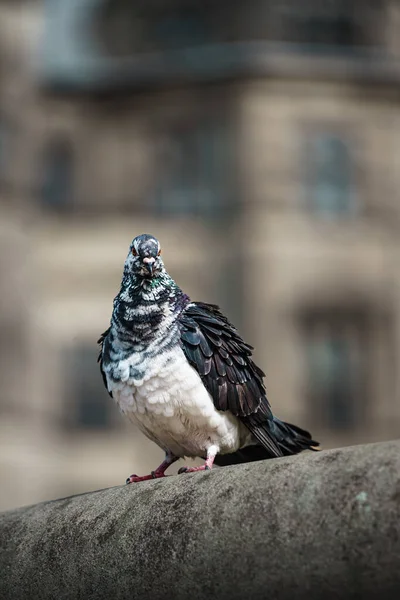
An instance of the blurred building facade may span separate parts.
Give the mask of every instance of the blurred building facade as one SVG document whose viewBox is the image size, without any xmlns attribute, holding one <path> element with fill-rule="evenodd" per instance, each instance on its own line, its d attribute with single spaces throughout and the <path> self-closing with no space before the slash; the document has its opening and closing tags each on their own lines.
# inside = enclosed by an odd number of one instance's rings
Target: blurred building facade
<svg viewBox="0 0 400 600">
<path fill-rule="evenodd" d="M 400 348 L 399 204 L 400 110 L 400 4 L 396 0 L 308 2 L 260 0 L 249 2 L 178 2 L 110 0 L 62 0 L 2 2 L 0 6 L 0 374 L 0 472 L 3 482 L 1 508 L 121 483 L 128 474 L 153 468 L 163 453 L 124 423 L 103 387 L 96 362 L 96 339 L 107 326 L 129 243 L 134 236 L 146 230 L 160 238 L 168 270 L 192 298 L 218 303 L 256 349 L 255 357 L 267 374 L 267 390 L 276 414 L 311 430 L 326 447 L 398 437 L 400 422 L 400 384 L 397 365 Z"/>
</svg>

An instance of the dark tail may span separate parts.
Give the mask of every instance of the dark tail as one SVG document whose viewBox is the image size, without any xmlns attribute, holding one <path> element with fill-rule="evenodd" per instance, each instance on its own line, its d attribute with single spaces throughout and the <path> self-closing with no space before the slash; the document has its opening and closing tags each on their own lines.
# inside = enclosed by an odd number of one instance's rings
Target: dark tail
<svg viewBox="0 0 400 600">
<path fill-rule="evenodd" d="M 299 427 L 282 421 L 274 416 L 272 423 L 271 431 L 283 455 L 292 455 L 308 449 L 316 451 L 319 450 L 319 442 L 313 440 L 311 435 L 308 431 L 304 430 Z"/>
<path fill-rule="evenodd" d="M 315 451 L 319 451 L 319 442 L 313 440 L 309 432 L 291 424 L 282 421 L 274 416 L 270 425 L 269 432 L 279 448 L 283 456 L 293 455 L 308 449 Z M 215 459 L 215 463 L 219 466 L 225 466 L 274 458 L 270 450 L 258 443 L 254 445 L 247 446 L 232 454 L 218 455 Z"/>
</svg>

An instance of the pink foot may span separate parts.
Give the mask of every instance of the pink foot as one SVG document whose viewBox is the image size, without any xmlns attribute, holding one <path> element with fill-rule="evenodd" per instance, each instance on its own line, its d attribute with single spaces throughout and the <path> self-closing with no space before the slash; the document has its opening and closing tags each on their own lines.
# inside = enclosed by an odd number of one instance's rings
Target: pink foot
<svg viewBox="0 0 400 600">
<path fill-rule="evenodd" d="M 182 467 L 178 470 L 178 474 L 195 472 L 202 471 L 211 470 L 214 462 L 215 454 L 210 454 L 203 465 L 194 467 L 188 467 L 186 466 Z"/>
<path fill-rule="evenodd" d="M 158 471 L 153 471 L 151 474 L 143 476 L 132 475 L 126 479 L 126 484 L 134 483 L 149 480 L 165 477 L 167 476 L 162 472 Z"/>
<path fill-rule="evenodd" d="M 198 471 L 211 471 L 212 467 L 214 463 L 214 460 L 217 450 L 215 446 L 208 449 L 207 454 L 207 458 L 204 463 L 205 464 L 198 467 L 181 467 L 178 472 L 179 476 L 182 473 L 195 473 Z"/>
<path fill-rule="evenodd" d="M 186 466 L 182 467 L 178 470 L 178 474 L 195 472 L 207 470 L 211 470 L 211 467 L 205 464 L 204 465 L 195 467 L 188 467 Z"/>
<path fill-rule="evenodd" d="M 143 476 L 138 476 L 134 474 L 126 479 L 126 484 L 134 483 L 144 481 L 166 477 L 165 472 L 169 466 L 178 460 L 178 458 L 171 454 L 167 453 L 164 461 L 156 470 L 151 472 L 151 474 Z"/>
</svg>

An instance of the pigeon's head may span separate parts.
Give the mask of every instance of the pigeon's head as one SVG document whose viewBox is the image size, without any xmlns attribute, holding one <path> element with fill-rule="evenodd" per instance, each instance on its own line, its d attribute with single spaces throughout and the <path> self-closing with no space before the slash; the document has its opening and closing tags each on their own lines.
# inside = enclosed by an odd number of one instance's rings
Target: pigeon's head
<svg viewBox="0 0 400 600">
<path fill-rule="evenodd" d="M 163 270 L 163 263 L 160 257 L 161 251 L 160 243 L 154 236 L 147 234 L 143 234 L 134 238 L 131 244 L 125 265 L 129 272 L 136 276 L 144 278 L 151 278 Z"/>
</svg>

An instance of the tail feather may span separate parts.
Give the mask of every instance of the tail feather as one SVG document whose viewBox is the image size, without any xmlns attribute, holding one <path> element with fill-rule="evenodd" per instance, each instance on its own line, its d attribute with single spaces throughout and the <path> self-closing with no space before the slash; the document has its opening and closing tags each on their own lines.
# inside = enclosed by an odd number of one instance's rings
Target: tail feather
<svg viewBox="0 0 400 600">
<path fill-rule="evenodd" d="M 282 421 L 274 416 L 269 422 L 268 438 L 273 440 L 280 451 L 281 456 L 286 456 L 293 455 L 308 449 L 314 451 L 319 450 L 319 442 L 313 440 L 311 434 L 297 426 Z M 247 446 L 233 453 L 224 455 L 218 455 L 215 459 L 215 464 L 219 466 L 225 466 L 263 460 L 277 457 L 277 453 L 264 445 L 259 440 L 257 444 Z"/>
<path fill-rule="evenodd" d="M 272 422 L 272 432 L 277 444 L 284 455 L 289 455 L 296 454 L 304 450 L 309 449 L 315 451 L 319 449 L 319 442 L 313 440 L 311 435 L 308 431 L 304 430 L 297 426 L 280 420 L 274 416 Z"/>
</svg>

